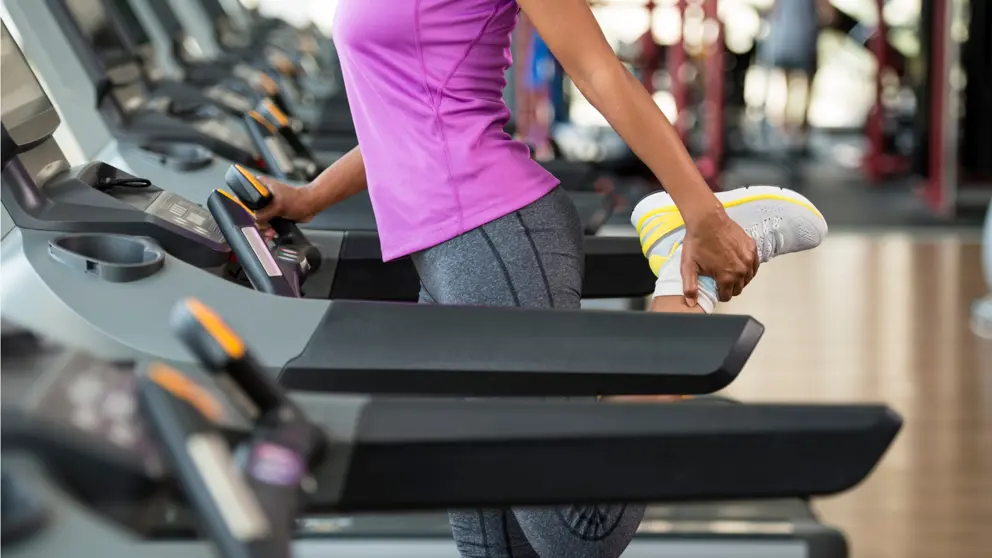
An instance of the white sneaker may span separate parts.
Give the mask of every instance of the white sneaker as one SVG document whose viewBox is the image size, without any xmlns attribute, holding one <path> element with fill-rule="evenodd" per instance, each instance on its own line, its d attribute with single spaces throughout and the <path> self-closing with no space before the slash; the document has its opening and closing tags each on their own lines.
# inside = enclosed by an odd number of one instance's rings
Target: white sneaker
<svg viewBox="0 0 992 558">
<path fill-rule="evenodd" d="M 753 186 L 715 194 L 726 209 L 728 216 L 737 223 L 755 240 L 759 259 L 763 263 L 779 255 L 809 250 L 819 245 L 828 232 L 827 224 L 821 213 L 808 199 L 794 191 L 772 186 Z M 653 271 L 659 278 L 655 296 L 682 295 L 680 267 L 682 243 L 685 235 L 684 222 L 671 197 L 666 192 L 657 192 L 642 199 L 633 210 L 631 222 L 637 231 L 645 254 Z M 714 307 L 716 302 L 715 281 L 700 281 L 701 295 L 712 296 Z M 701 296 L 700 301 L 708 312 L 713 311 L 708 302 Z"/>
</svg>

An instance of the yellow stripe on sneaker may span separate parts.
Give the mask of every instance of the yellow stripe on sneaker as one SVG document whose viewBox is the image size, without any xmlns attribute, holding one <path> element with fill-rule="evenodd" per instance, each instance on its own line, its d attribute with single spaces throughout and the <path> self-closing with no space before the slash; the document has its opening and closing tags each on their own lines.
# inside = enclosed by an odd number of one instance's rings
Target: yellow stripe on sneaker
<svg viewBox="0 0 992 558">
<path fill-rule="evenodd" d="M 666 214 L 660 214 L 657 216 L 657 226 L 647 227 L 642 229 L 638 228 L 643 254 L 647 256 L 648 250 L 654 243 L 665 235 L 683 226 L 684 224 L 681 214 L 676 211 L 667 211 Z M 656 221 L 652 221 L 652 226 Z"/>
<path fill-rule="evenodd" d="M 822 219 L 822 214 L 811 204 L 794 199 L 783 195 L 771 194 L 759 194 L 723 203 L 723 207 L 727 208 L 755 201 L 764 200 L 778 200 L 797 205 L 805 208 L 811 211 Z M 640 231 L 647 220 L 655 216 L 667 213 L 678 211 L 675 206 L 668 206 L 647 212 L 639 221 L 636 228 Z"/>
<path fill-rule="evenodd" d="M 667 256 L 652 255 L 648 257 L 649 266 L 656 277 L 659 275 L 660 269 L 675 253 L 682 243 L 676 242 Z"/>
</svg>

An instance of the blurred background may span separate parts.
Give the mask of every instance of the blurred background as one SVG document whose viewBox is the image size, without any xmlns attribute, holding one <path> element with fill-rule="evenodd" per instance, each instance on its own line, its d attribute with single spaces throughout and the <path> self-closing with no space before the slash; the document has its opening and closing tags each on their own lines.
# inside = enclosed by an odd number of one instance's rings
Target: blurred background
<svg viewBox="0 0 992 558">
<path fill-rule="evenodd" d="M 992 555 L 992 229 L 992 8 L 986 0 L 588 0 L 610 43 L 676 127 L 711 187 L 717 191 L 765 183 L 795 189 L 817 204 L 831 226 L 830 236 L 819 249 L 768 263 L 745 293 L 719 311 L 752 315 L 767 327 L 761 345 L 726 395 L 745 401 L 884 402 L 904 416 L 905 426 L 892 449 L 864 485 L 841 496 L 813 503 L 823 522 L 843 529 L 856 558 L 982 558 Z M 560 176 L 599 173 L 594 188 L 612 203 L 599 234 L 631 236 L 630 204 L 660 186 L 564 74 L 523 15 L 513 41 L 514 66 L 508 74 L 505 97 L 514 115 L 508 131 L 531 145 L 534 155 Z M 338 0 L 239 0 L 246 6 L 301 27 L 312 24 L 329 36 Z M 747 530 L 747 524 L 713 524 L 713 530 Z"/>
<path fill-rule="evenodd" d="M 594 13 L 617 52 L 677 126 L 714 189 L 773 183 L 799 190 L 821 208 L 831 226 L 831 236 L 820 249 L 763 266 L 759 280 L 722 311 L 755 315 L 767 328 L 763 343 L 728 394 L 745 400 L 832 402 L 885 401 L 905 416 L 906 426 L 892 451 L 863 488 L 816 505 L 824 521 L 848 532 L 854 557 L 979 558 L 992 548 L 992 347 L 988 309 L 979 302 L 988 292 L 992 240 L 982 244 L 982 226 L 992 193 L 992 16 L 987 2 L 954 0 L 778 0 L 590 0 Z M 546 53 L 524 17 L 518 30 L 506 98 L 514 112 L 514 131 L 533 146 L 536 156 L 586 162 L 612 170 L 617 189 L 652 180 Z M 260 12 L 301 25 L 312 22 L 329 33 L 337 0 L 258 0 Z M 776 41 L 801 45 L 810 38 L 784 37 L 783 27 L 801 26 L 802 6 L 816 6 L 815 62 L 776 59 Z M 616 233 L 625 235 L 623 211 L 617 211 Z"/>
<path fill-rule="evenodd" d="M 831 402 L 885 401 L 906 417 L 906 428 L 878 470 L 859 490 L 815 504 L 825 522 L 847 531 L 854 557 L 980 558 L 992 548 L 992 348 L 979 299 L 987 294 L 991 241 L 982 248 L 982 226 L 992 192 L 992 19 L 987 1 L 839 0 L 818 3 L 815 67 L 793 72 L 788 61 L 775 60 L 776 25 L 793 25 L 780 4 L 814 4 L 803 0 L 693 0 L 597 0 L 589 2 L 610 42 L 679 129 L 715 189 L 771 183 L 797 189 L 819 205 L 831 226 L 831 236 L 822 248 L 763 266 L 759 280 L 722 311 L 752 314 L 768 327 L 761 346 L 728 394 L 743 400 Z M 523 20 L 518 33 L 507 94 L 518 135 L 530 141 L 537 155 L 607 166 L 630 181 L 650 180 L 605 122 L 534 43 L 540 41 Z M 259 9 L 271 16 L 330 28 L 335 0 L 260 0 Z"/>
</svg>

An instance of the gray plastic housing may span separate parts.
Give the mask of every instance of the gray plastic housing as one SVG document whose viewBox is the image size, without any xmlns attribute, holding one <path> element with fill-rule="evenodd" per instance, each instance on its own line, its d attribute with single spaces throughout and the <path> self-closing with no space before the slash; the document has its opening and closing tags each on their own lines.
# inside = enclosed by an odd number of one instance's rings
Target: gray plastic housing
<svg viewBox="0 0 992 558">
<path fill-rule="evenodd" d="M 203 169 L 211 164 L 215 160 L 212 152 L 202 146 L 190 143 L 181 142 L 151 141 L 141 145 L 140 148 L 157 161 L 163 166 L 169 167 L 181 172 L 186 172 Z"/>
<path fill-rule="evenodd" d="M 70 268 L 90 275 L 94 275 L 105 281 L 117 283 L 124 283 L 136 281 L 149 277 L 162 269 L 165 261 L 165 254 L 159 245 L 149 238 L 110 234 L 72 234 L 59 237 L 49 242 L 49 252 L 55 260 Z"/>
</svg>

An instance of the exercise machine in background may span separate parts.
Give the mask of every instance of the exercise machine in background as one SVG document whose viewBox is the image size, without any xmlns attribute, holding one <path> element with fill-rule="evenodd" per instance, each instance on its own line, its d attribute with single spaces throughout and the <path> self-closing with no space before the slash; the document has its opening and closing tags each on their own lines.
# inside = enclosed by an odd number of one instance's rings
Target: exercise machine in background
<svg viewBox="0 0 992 558">
<path fill-rule="evenodd" d="M 900 92 L 907 76 L 907 60 L 889 42 L 889 27 L 884 16 L 885 0 L 875 0 L 877 22 L 874 28 L 865 33 L 864 42 L 876 63 L 874 83 L 874 102 L 865 122 L 865 134 L 867 143 L 862 165 L 869 182 L 874 183 L 893 177 L 905 176 L 912 169 L 912 150 L 916 145 L 900 145 L 901 130 L 907 128 L 905 115 L 899 109 Z M 834 29 L 852 34 L 860 25 L 843 11 L 835 8 L 839 25 Z M 849 29 L 845 22 L 855 23 Z M 907 121 L 912 122 L 911 112 Z"/>
<path fill-rule="evenodd" d="M 922 194 L 931 211 L 938 216 L 952 218 L 984 210 L 992 196 L 992 111 L 992 96 L 988 93 L 992 85 L 992 9 L 987 2 L 980 0 L 934 0 L 922 4 L 924 28 L 922 53 L 929 78 L 921 88 L 920 105 L 926 116 L 919 123 L 927 140 L 920 147 L 917 159 L 918 172 L 925 178 Z M 967 29 L 967 33 L 954 33 L 951 29 Z"/>
</svg>

